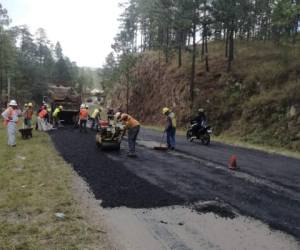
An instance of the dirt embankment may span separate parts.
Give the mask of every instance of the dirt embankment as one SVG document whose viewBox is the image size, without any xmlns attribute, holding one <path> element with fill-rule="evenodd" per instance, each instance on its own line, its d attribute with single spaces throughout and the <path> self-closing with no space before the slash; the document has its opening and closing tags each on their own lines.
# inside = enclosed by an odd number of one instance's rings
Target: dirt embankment
<svg viewBox="0 0 300 250">
<path fill-rule="evenodd" d="M 237 57 L 231 73 L 226 73 L 226 60 L 222 57 L 220 52 L 210 55 L 210 72 L 206 72 L 203 62 L 199 59 L 197 63 L 195 86 L 195 102 L 194 109 L 201 107 L 205 108 L 210 121 L 214 128 L 215 134 L 227 134 L 236 136 L 252 143 L 260 143 L 283 147 L 294 150 L 300 150 L 300 89 L 299 72 L 300 64 L 296 55 L 300 53 L 300 49 L 288 50 L 292 52 L 287 54 L 269 44 L 258 44 L 257 46 L 249 47 L 239 45 L 237 52 Z M 158 125 L 163 123 L 164 119 L 161 113 L 162 107 L 167 106 L 176 112 L 180 126 L 185 127 L 191 115 L 190 106 L 190 76 L 191 70 L 189 57 L 185 55 L 182 68 L 177 67 L 176 56 L 169 64 L 165 64 L 163 58 L 159 64 L 158 54 L 151 52 L 147 52 L 138 60 L 137 66 L 133 69 L 135 82 L 130 86 L 129 103 L 129 112 L 145 123 Z M 111 96 L 113 106 L 126 110 L 126 96 L 127 90 L 125 85 L 118 85 Z"/>
</svg>

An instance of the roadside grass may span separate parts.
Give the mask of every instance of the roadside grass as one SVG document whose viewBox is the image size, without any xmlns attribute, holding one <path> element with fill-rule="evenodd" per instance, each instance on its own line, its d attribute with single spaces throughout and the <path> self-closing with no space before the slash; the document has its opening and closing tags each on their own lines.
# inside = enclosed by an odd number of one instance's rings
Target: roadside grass
<svg viewBox="0 0 300 250">
<path fill-rule="evenodd" d="M 96 229 L 90 226 L 84 216 L 84 212 L 80 208 L 78 202 L 73 198 L 72 191 L 72 182 L 74 173 L 69 165 L 59 156 L 54 147 L 49 136 L 45 133 L 38 132 L 34 131 L 34 135 L 32 139 L 28 140 L 22 140 L 18 134 L 16 148 L 9 148 L 6 144 L 6 129 L 0 125 L 0 235 L 0 249 L 31 249 L 97 249 L 101 248 L 99 234 Z M 65 219 L 60 219 L 55 216 L 55 213 L 65 213 Z"/>
<path fill-rule="evenodd" d="M 248 142 L 243 140 L 243 138 L 239 138 L 234 136 L 223 134 L 219 136 L 212 136 L 213 141 L 222 143 L 234 146 L 243 147 L 243 148 L 259 150 L 265 152 L 273 154 L 277 154 L 289 157 L 299 158 L 300 160 L 300 152 L 298 152 L 292 151 L 277 147 L 273 147 L 268 145 L 257 144 Z M 154 131 L 160 132 L 162 133 L 164 128 L 159 126 L 149 125 L 143 125 L 144 128 L 150 129 Z M 184 136 L 186 135 L 186 129 L 180 128 L 175 132 L 179 135 Z"/>
</svg>

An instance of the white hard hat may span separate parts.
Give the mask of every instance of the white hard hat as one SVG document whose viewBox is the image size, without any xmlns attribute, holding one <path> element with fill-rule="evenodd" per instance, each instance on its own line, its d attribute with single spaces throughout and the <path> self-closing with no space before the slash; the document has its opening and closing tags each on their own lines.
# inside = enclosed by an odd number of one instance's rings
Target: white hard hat
<svg viewBox="0 0 300 250">
<path fill-rule="evenodd" d="M 11 100 L 9 104 L 9 106 L 17 106 L 17 102 L 15 100 Z"/>
<path fill-rule="evenodd" d="M 115 119 L 120 119 L 121 117 L 121 112 L 117 112 L 115 115 Z"/>
<path fill-rule="evenodd" d="M 85 108 L 85 105 L 83 104 L 81 104 L 80 108 Z"/>
</svg>

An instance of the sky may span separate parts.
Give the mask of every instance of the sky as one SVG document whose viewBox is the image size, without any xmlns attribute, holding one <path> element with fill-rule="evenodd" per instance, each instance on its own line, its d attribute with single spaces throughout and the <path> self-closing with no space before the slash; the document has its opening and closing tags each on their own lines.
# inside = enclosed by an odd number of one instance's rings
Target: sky
<svg viewBox="0 0 300 250">
<path fill-rule="evenodd" d="M 119 2 L 124 2 L 124 0 L 0 0 L 3 7 L 7 9 L 9 17 L 13 20 L 11 26 L 27 24 L 33 34 L 40 27 L 44 28 L 47 32 L 48 38 L 55 44 L 57 40 L 61 43 L 64 54 L 74 61 L 80 66 L 93 67 L 101 67 L 104 62 L 106 57 L 111 51 L 111 45 L 116 34 L 117 34 L 119 26 L 118 19 L 123 10 L 119 7 Z"/>
</svg>

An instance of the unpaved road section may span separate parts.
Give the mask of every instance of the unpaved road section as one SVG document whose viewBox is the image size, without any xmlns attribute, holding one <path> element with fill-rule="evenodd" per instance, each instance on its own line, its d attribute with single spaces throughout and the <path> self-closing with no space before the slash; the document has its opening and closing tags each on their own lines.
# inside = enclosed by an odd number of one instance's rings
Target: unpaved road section
<svg viewBox="0 0 300 250">
<path fill-rule="evenodd" d="M 122 249 L 300 249 L 296 240 L 300 238 L 300 160 L 216 143 L 208 147 L 195 143 L 188 143 L 184 137 L 178 137 L 177 151 L 167 152 L 156 152 L 151 147 L 160 140 L 160 133 L 142 129 L 139 139 L 138 153 L 139 157 L 135 159 L 127 159 L 126 154 L 127 143 L 123 143 L 121 152 L 101 152 L 95 147 L 94 133 L 81 134 L 76 130 L 66 128 L 50 133 L 57 149 L 67 161 L 71 163 L 76 171 L 88 184 L 97 199 L 102 201 L 102 207 L 106 208 L 106 218 L 111 227 L 116 239 L 123 244 Z M 232 172 L 227 169 L 228 160 L 232 153 L 238 155 L 239 172 Z M 138 248 L 142 243 L 146 244 L 144 248 Z"/>
</svg>

